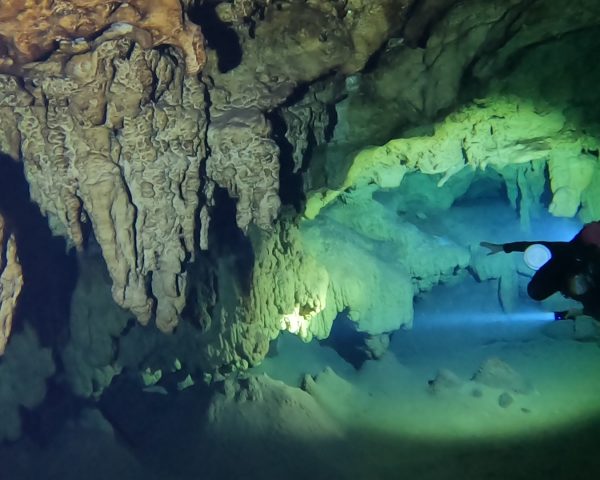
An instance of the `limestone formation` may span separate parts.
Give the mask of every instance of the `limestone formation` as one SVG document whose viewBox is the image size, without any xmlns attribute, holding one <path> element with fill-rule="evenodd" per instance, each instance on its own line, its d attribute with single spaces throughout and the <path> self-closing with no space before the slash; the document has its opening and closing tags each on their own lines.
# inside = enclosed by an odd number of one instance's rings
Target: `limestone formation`
<svg viewBox="0 0 600 480">
<path fill-rule="evenodd" d="M 310 254 L 304 251 L 297 227 L 289 225 L 277 225 L 273 233 L 253 233 L 254 264 L 245 285 L 238 280 L 232 272 L 232 264 L 220 266 L 218 289 L 215 293 L 219 301 L 213 308 L 212 320 L 205 334 L 205 338 L 219 338 L 207 346 L 204 355 L 213 370 L 230 364 L 242 369 L 260 362 L 267 354 L 270 342 L 283 330 L 291 331 L 307 341 L 314 337 L 325 338 L 329 332 L 333 317 L 324 322 L 317 315 L 326 305 L 329 279 L 326 271 Z"/>
<path fill-rule="evenodd" d="M 81 250 L 90 222 L 113 281 L 113 296 L 118 304 L 132 311 L 141 323 L 146 324 L 154 313 L 158 327 L 167 332 L 173 329 L 184 306 L 186 275 L 182 264 L 194 255 L 200 185 L 200 162 L 205 157 L 204 134 L 206 127 L 204 112 L 204 86 L 197 78 L 185 77 L 178 54 L 162 55 L 157 50 L 145 50 L 131 39 L 119 39 L 105 42 L 71 56 L 62 67 L 58 57 L 31 68 L 28 73 L 30 81 L 25 88 L 11 77 L 4 77 L 4 85 L 9 91 L 0 113 L 5 122 L 17 126 L 0 138 L 2 151 L 21 152 L 32 198 L 48 216 L 55 233 L 63 233 Z"/>
<path fill-rule="evenodd" d="M 264 115 L 283 103 L 299 83 L 317 78 L 340 66 L 349 58 L 348 33 L 337 13 L 314 6 L 293 2 L 267 6 L 264 12 L 264 20 L 259 22 L 253 35 L 238 24 L 237 31 L 244 53 L 241 65 L 225 74 L 218 70 L 216 60 L 209 63 L 206 73 L 214 84 L 209 90 L 211 102 L 208 136 L 211 152 L 206 164 L 207 174 L 221 187 L 227 189 L 230 196 L 237 199 L 237 224 L 244 232 L 252 222 L 264 229 L 270 229 L 279 211 L 279 149 L 273 138 L 271 125 Z"/>
<path fill-rule="evenodd" d="M 533 392 L 533 385 L 503 360 L 497 357 L 493 357 L 485 360 L 470 380 L 492 387 L 506 390 L 512 392 L 522 394 L 527 394 Z"/>
<path fill-rule="evenodd" d="M 450 115 L 443 122 L 436 124 L 434 135 L 396 139 L 380 147 L 367 148 L 356 155 L 340 188 L 314 193 L 309 197 L 306 212 L 307 217 L 312 218 L 326 205 L 348 188 L 375 185 L 384 188 L 396 187 L 400 184 L 406 172 L 417 171 L 427 174 L 443 174 L 439 184 L 443 185 L 448 179 L 464 168 L 484 169 L 488 166 L 500 171 L 509 165 L 530 163 L 541 160 L 548 160 L 552 166 L 568 164 L 573 158 L 580 159 L 587 167 L 580 173 L 566 177 L 551 183 L 555 205 L 550 209 L 558 215 L 573 215 L 581 200 L 581 194 L 588 185 L 598 160 L 598 139 L 569 124 L 561 111 L 542 104 L 536 104 L 527 99 L 515 97 L 490 97 L 473 103 Z"/>
<path fill-rule="evenodd" d="M 336 71 L 351 72 L 360 69 L 396 26 L 396 19 L 405 14 L 404 3 L 390 0 L 339 2 L 302 2 L 238 1 L 217 10 L 234 27 L 243 55 L 231 71 L 220 71 L 219 52 L 213 52 L 202 79 L 186 74 L 197 73 L 205 63 L 200 29 L 188 22 L 179 1 L 149 2 L 55 2 L 51 5 L 33 1 L 12 4 L 0 14 L 0 29 L 4 69 L 20 76 L 0 76 L 0 149 L 23 162 L 32 197 L 47 217 L 53 232 L 64 236 L 81 251 L 92 233 L 99 244 L 113 284 L 112 298 L 145 325 L 154 316 L 160 329 L 168 333 L 177 325 L 186 302 L 187 271 L 199 248 L 209 249 L 209 227 L 217 189 L 224 189 L 236 200 L 237 224 L 246 233 L 255 225 L 273 233 L 273 245 L 280 245 L 282 228 L 274 224 L 279 211 L 279 146 L 275 143 L 270 116 L 300 85 Z M 269 339 L 285 328 L 307 338 L 326 335 L 329 325 L 307 321 L 324 305 L 327 280 L 319 266 L 308 258 L 301 268 L 302 255 L 291 240 L 282 248 L 295 258 L 263 266 L 269 248 L 258 253 L 253 291 L 240 292 L 236 300 L 223 290 L 213 303 L 224 306 L 226 319 L 217 314 L 206 323 L 218 329 L 219 345 L 210 346 L 202 365 L 253 364 L 261 359 Z M 290 128 L 289 138 L 307 136 L 304 119 L 324 142 L 337 89 L 315 89 L 314 101 L 289 109 L 300 119 L 297 132 Z M 279 286 L 275 305 L 260 305 L 273 287 L 268 275 L 289 267 L 288 280 Z M 291 278 L 303 271 L 317 282 L 314 288 Z M 89 394 L 89 377 L 85 377 L 80 390 Z M 299 163 L 307 145 L 303 144 L 294 156 Z M 158 44 L 180 48 L 156 50 Z M 244 305 L 241 309 L 229 311 L 230 305 Z M 45 62 L 30 62 L 46 56 Z"/>
<path fill-rule="evenodd" d="M 363 67 L 372 53 L 377 50 L 404 14 L 404 1 L 391 0 L 335 2 L 299 2 L 239 1 L 219 6 L 218 13 L 223 20 L 232 23 L 243 51 L 241 63 L 225 73 L 218 70 L 217 59 L 210 58 L 205 73 L 212 82 L 209 92 L 211 100 L 208 139 L 212 152 L 207 161 L 207 174 L 237 200 L 237 224 L 244 232 L 252 222 L 269 229 L 279 209 L 279 148 L 274 142 L 270 123 L 263 116 L 285 102 L 299 84 L 312 81 L 336 70 L 351 74 Z M 298 165 L 306 148 L 306 139 L 313 122 L 318 136 L 323 137 L 329 121 L 330 105 L 336 97 L 335 90 L 322 87 L 314 90 L 315 101 L 309 99 L 287 110 L 286 118 L 290 121 L 286 137 L 295 147 L 294 159 Z M 245 24 L 251 19 L 256 24 L 255 31 L 251 33 Z M 307 112 L 307 102 L 316 106 L 312 113 Z M 302 125 L 304 118 L 311 125 Z"/>
<path fill-rule="evenodd" d="M 260 110 L 250 108 L 233 110 L 220 115 L 212 114 L 208 133 L 208 141 L 212 148 L 210 157 L 207 161 L 207 174 L 219 185 L 227 189 L 230 196 L 237 199 L 237 224 L 244 232 L 252 222 L 264 229 L 270 229 L 279 211 L 280 201 L 278 194 L 279 176 L 278 148 L 271 138 L 271 127 Z"/>
<path fill-rule="evenodd" d="M 83 258 L 81 265 L 81 274 L 72 297 L 69 324 L 70 339 L 61 354 L 67 379 L 74 393 L 83 397 L 98 397 L 111 382 L 114 376 L 121 372 L 122 366 L 116 361 L 119 350 L 119 338 L 128 322 L 128 313 L 119 308 L 113 301 L 110 294 L 110 279 L 101 258 L 90 257 Z"/>
<path fill-rule="evenodd" d="M 338 122 L 330 145 L 336 149 L 346 147 L 357 150 L 367 144 L 382 144 L 397 136 L 399 131 L 417 126 L 425 130 L 429 123 L 439 120 L 439 116 L 457 107 L 464 97 L 459 98 L 459 91 L 468 95 L 472 74 L 478 79 L 478 87 L 489 84 L 503 88 L 507 76 L 512 76 L 515 65 L 522 61 L 522 84 L 528 87 L 525 98 L 537 98 L 560 88 L 564 81 L 570 79 L 572 86 L 567 85 L 567 96 L 592 96 L 582 101 L 591 106 L 595 104 L 593 89 L 581 88 L 581 77 L 587 78 L 586 82 L 595 82 L 597 75 L 583 51 L 596 51 L 589 41 L 597 36 L 592 27 L 600 21 L 600 6 L 595 0 L 577 0 L 566 5 L 559 2 L 540 3 L 521 0 L 467 1 L 445 0 L 422 0 L 415 3 L 401 24 L 401 33 L 390 38 L 376 60 L 376 67 L 358 74 L 346 99 L 336 105 Z M 558 49 L 569 42 L 569 37 L 587 30 L 587 38 L 568 53 Z M 583 65 L 578 74 L 562 68 L 569 57 Z M 346 165 L 334 155 L 331 172 Z M 539 62 L 532 63 L 527 54 L 537 52 Z"/>
<path fill-rule="evenodd" d="M 470 258 L 469 252 L 464 248 L 446 239 L 429 235 L 413 225 L 399 220 L 396 213 L 375 200 L 361 196 L 354 202 L 350 194 L 343 201 L 333 205 L 314 220 L 304 222 L 301 227 L 302 243 L 306 252 L 317 259 L 329 276 L 325 307 L 314 319 L 329 329 L 338 312 L 346 312 L 349 319 L 355 322 L 357 331 L 378 335 L 413 325 L 413 296 L 430 289 L 435 285 L 452 279 L 468 266 Z"/>
<path fill-rule="evenodd" d="M 377 335 L 411 323 L 413 295 L 454 276 L 469 264 L 469 253 L 446 239 L 426 235 L 405 225 L 385 229 L 370 215 L 377 205 L 368 202 L 376 190 L 396 188 L 410 171 L 440 176 L 442 184 L 461 171 L 491 167 L 500 172 L 523 219 L 540 193 L 540 180 L 549 168 L 556 215 L 572 215 L 582 203 L 588 216 L 595 216 L 597 193 L 591 181 L 598 173 L 598 142 L 561 110 L 523 97 L 489 94 L 429 129 L 402 131 L 405 126 L 429 121 L 454 105 L 467 71 L 484 80 L 500 71 L 517 51 L 547 38 L 538 28 L 524 28 L 544 13 L 522 0 L 424 2 L 408 10 L 409 0 L 236 0 L 217 3 L 216 12 L 231 34 L 228 45 L 216 39 L 205 66 L 201 30 L 189 22 L 184 11 L 193 2 L 185 0 L 115 2 L 26 0 L 8 2 L 0 15 L 0 68 L 19 76 L 0 76 L 0 150 L 23 162 L 32 197 L 49 220 L 53 233 L 65 236 L 81 251 L 92 233 L 99 244 L 111 278 L 113 298 L 145 325 L 154 317 L 161 331 L 172 332 L 188 305 L 194 313 L 170 340 L 185 343 L 184 364 L 212 373 L 255 365 L 265 356 L 270 340 L 285 329 L 307 340 L 327 336 L 336 313 L 347 308 L 361 330 Z M 97 394 L 121 367 L 109 338 L 121 332 L 125 314 L 98 328 L 88 327 L 94 317 L 76 309 L 71 327 L 73 345 L 65 355 L 67 363 L 84 365 L 68 372 L 81 395 Z M 308 241 L 309 226 L 299 233 L 289 218 L 279 219 L 281 203 L 282 147 L 291 146 L 291 175 L 307 174 L 304 185 L 309 191 L 307 217 L 314 217 L 335 198 L 357 206 L 351 219 L 332 211 L 327 219 L 337 226 L 314 234 L 314 245 Z M 236 225 L 251 239 L 252 261 L 242 272 L 232 269 L 242 254 L 218 248 L 229 240 L 208 229 L 223 192 L 236 201 Z M 593 24 L 596 13 L 588 0 L 575 0 L 594 15 L 573 23 L 560 21 L 559 8 L 550 9 L 555 35 Z M 341 233 L 357 241 L 338 249 L 357 261 L 344 263 L 330 240 Z M 345 148 L 387 142 L 400 126 L 400 139 L 347 156 Z M 376 245 L 385 245 L 394 261 L 372 260 Z M 368 118 L 357 114 L 363 107 L 372 112 Z M 134 354 L 127 366 L 141 366 Z M 428 252 L 435 248 L 445 254 L 432 257 Z M 578 20 L 570 6 L 565 16 Z M 198 297 L 187 294 L 191 283 Z M 307 158 L 316 146 L 320 155 Z M 415 261 L 415 250 L 426 260 Z M 191 272 L 203 272 L 190 282 Z M 500 56 L 491 55 L 502 44 Z M 371 58 L 367 72 L 359 73 Z"/>
<path fill-rule="evenodd" d="M 299 102 L 283 109 L 282 113 L 287 128 L 285 134 L 286 138 L 292 146 L 293 172 L 297 174 L 302 168 L 305 157 L 309 150 L 309 146 L 317 147 L 326 143 L 332 127 L 335 121 L 331 106 L 341 97 L 342 89 L 338 82 L 330 80 L 313 84 Z"/>
<path fill-rule="evenodd" d="M 571 217 L 576 215 L 582 202 L 582 193 L 587 190 L 598 167 L 598 158 L 596 152 L 588 152 L 584 147 L 579 151 L 570 144 L 556 146 L 553 150 L 548 167 L 550 179 L 550 185 L 553 192 L 553 200 L 548 209 L 554 216 Z"/>
<path fill-rule="evenodd" d="M 309 478 L 315 474 L 315 461 L 318 465 L 319 474 L 329 478 L 341 478 L 339 464 L 331 468 L 330 452 L 323 448 L 323 444 L 344 441 L 346 437 L 343 429 L 333 416 L 321 405 L 315 396 L 265 376 L 231 379 L 223 383 L 219 391 L 214 394 L 207 408 L 206 421 L 201 424 L 201 441 L 197 444 L 207 457 L 220 461 L 204 462 L 202 472 L 209 478 L 246 478 L 249 472 L 259 472 L 257 478 L 280 478 L 289 476 L 292 471 L 295 478 Z M 233 452 L 249 449 L 253 452 L 248 461 L 232 461 Z M 293 445 L 293 455 L 281 456 L 287 445 Z M 278 460 L 265 463 L 265 457 Z M 312 462 L 306 462 L 306 458 L 312 458 Z"/>
<path fill-rule="evenodd" d="M 123 33 L 132 37 L 146 49 L 160 45 L 170 45 L 178 47 L 184 53 L 187 72 L 191 74 L 198 73 L 205 64 L 204 41 L 200 28 L 188 20 L 181 0 L 136 0 L 132 1 L 118 0 L 110 2 L 99 0 L 61 0 L 50 2 L 42 0 L 27 0 L 23 1 L 10 0 L 3 2 L 0 14 L 0 72 L 20 73 L 25 64 L 36 61 L 54 51 L 56 44 L 68 44 L 71 40 L 81 43 L 99 36 L 110 38 Z"/>
<path fill-rule="evenodd" d="M 18 300 L 23 284 L 22 269 L 18 259 L 16 242 L 14 234 L 11 232 L 1 213 L 0 216 L 0 357 L 4 354 L 11 332 L 13 320 Z"/>
</svg>

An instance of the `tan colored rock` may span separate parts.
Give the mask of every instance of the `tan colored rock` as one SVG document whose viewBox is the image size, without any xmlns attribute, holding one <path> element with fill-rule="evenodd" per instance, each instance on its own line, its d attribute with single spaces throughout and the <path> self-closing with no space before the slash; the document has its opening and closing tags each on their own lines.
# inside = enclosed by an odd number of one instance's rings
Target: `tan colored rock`
<svg viewBox="0 0 600 480">
<path fill-rule="evenodd" d="M 15 107 L 24 107 L 29 106 L 33 103 L 34 99 L 29 93 L 21 88 L 17 78 L 10 76 L 0 75 L 0 124 L 3 126 L 0 129 L 0 151 L 14 158 L 19 158 L 21 147 L 21 134 L 17 126 L 17 118 L 15 112 Z"/>
<path fill-rule="evenodd" d="M 5 0 L 0 13 L 0 72 L 19 72 L 24 64 L 37 60 L 55 50 L 57 42 L 77 41 L 91 38 L 117 24 L 122 33 L 129 33 L 146 48 L 162 45 L 172 45 L 178 47 L 184 53 L 187 72 L 191 74 L 198 73 L 205 64 L 204 41 L 200 28 L 188 20 L 180 0 L 117 0 L 109 2 L 98 0 L 59 0 L 50 2 L 46 0 Z M 120 24 L 126 24 L 130 26 L 123 28 Z"/>
<path fill-rule="evenodd" d="M 344 23 L 350 31 L 353 45 L 353 52 L 350 58 L 344 65 L 342 71 L 346 74 L 356 73 L 363 68 L 373 53 L 378 50 L 401 25 L 409 7 L 412 2 L 405 0 L 349 0 L 344 11 Z"/>
<path fill-rule="evenodd" d="M 205 155 L 204 85 L 195 77 L 186 77 L 181 59 L 174 53 L 164 57 L 157 50 L 146 50 L 132 40 L 121 38 L 100 43 L 96 48 L 67 56 L 59 52 L 43 64 L 30 68 L 27 91 L 5 77 L 4 83 L 20 94 L 14 106 L 0 107 L 0 115 L 16 120 L 16 133 L 0 138 L 0 146 L 8 145 L 11 152 L 21 152 L 32 198 L 49 218 L 54 233 L 65 235 L 81 250 L 84 245 L 85 232 L 91 227 L 101 248 L 113 282 L 113 297 L 119 305 L 132 311 L 141 323 L 146 324 L 154 314 L 159 328 L 167 332 L 173 329 L 185 304 L 185 279 L 184 262 L 193 258 L 200 186 L 200 163 Z"/>
<path fill-rule="evenodd" d="M 561 149 L 559 145 L 553 151 L 548 167 L 553 198 L 548 210 L 555 216 L 566 217 L 573 217 L 579 209 L 582 199 L 582 194 L 590 184 L 598 164 L 597 159 L 581 150 L 575 141 L 571 144 L 565 144 Z"/>
<path fill-rule="evenodd" d="M 206 164 L 207 175 L 221 186 L 227 189 L 230 195 L 237 200 L 237 224 L 242 230 L 246 231 L 251 222 L 265 229 L 270 229 L 279 211 L 280 201 L 278 194 L 279 182 L 279 150 L 274 141 L 270 138 L 271 128 L 263 114 L 257 109 L 238 109 L 213 117 L 208 129 L 208 141 L 211 146 L 211 155 Z"/>
<path fill-rule="evenodd" d="M 17 306 L 17 302 L 23 285 L 23 278 L 22 269 L 18 259 L 16 241 L 14 235 L 10 231 L 2 215 L 0 213 L 0 356 L 3 355 L 10 336 L 15 311 Z"/>
</svg>

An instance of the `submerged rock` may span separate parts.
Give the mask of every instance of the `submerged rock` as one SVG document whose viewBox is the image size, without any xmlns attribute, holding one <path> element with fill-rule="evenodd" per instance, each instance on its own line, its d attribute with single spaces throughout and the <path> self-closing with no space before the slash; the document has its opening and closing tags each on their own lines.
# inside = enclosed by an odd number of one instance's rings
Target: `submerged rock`
<svg viewBox="0 0 600 480">
<path fill-rule="evenodd" d="M 525 379 L 509 365 L 499 358 L 493 357 L 486 360 L 479 368 L 472 378 L 472 380 L 485 385 L 496 388 L 500 388 L 514 393 L 527 394 L 532 391 L 532 386 L 530 382 Z"/>
<path fill-rule="evenodd" d="M 514 398 L 509 393 L 505 392 L 503 392 L 498 398 L 498 405 L 503 408 L 507 408 L 514 402 Z"/>
<path fill-rule="evenodd" d="M 434 379 L 428 381 L 429 391 L 434 394 L 436 394 L 446 390 L 459 388 L 464 382 L 453 372 L 447 369 L 440 369 L 436 375 Z"/>
</svg>

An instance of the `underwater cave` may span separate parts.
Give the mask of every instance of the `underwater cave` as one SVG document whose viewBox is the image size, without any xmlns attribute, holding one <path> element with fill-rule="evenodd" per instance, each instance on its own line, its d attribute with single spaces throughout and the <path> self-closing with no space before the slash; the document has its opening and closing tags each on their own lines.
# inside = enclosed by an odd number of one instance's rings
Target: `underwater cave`
<svg viewBox="0 0 600 480">
<path fill-rule="evenodd" d="M 600 3 L 595 0 L 312 0 L 190 0 L 70 2 L 68 12 L 57 1 L 7 5 L 0 16 L 0 479 L 87 480 L 306 479 L 532 480 L 593 479 L 600 475 L 600 122 Z"/>
</svg>

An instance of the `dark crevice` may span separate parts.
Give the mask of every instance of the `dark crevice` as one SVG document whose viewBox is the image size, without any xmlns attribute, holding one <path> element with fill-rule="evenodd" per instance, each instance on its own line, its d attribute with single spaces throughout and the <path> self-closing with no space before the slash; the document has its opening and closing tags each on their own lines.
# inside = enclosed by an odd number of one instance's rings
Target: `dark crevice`
<svg viewBox="0 0 600 480">
<path fill-rule="evenodd" d="M 425 48 L 430 37 L 434 27 L 440 19 L 444 18 L 447 12 L 453 7 L 457 0 L 421 0 L 413 3 L 410 7 L 406 16 L 407 20 L 403 29 L 403 36 L 408 47 L 415 48 Z"/>
<path fill-rule="evenodd" d="M 226 258 L 231 260 L 229 264 L 233 271 L 231 272 L 239 282 L 244 294 L 249 294 L 251 287 L 252 272 L 254 264 L 254 252 L 250 240 L 238 226 L 236 222 L 237 206 L 236 200 L 230 197 L 226 189 L 216 187 L 214 193 L 214 206 L 211 213 L 211 222 L 209 232 L 209 249 L 217 258 Z M 215 285 L 215 291 L 218 291 L 218 285 Z"/>
<path fill-rule="evenodd" d="M 238 36 L 235 30 L 220 20 L 216 12 L 216 8 L 217 4 L 205 3 L 194 5 L 187 13 L 191 21 L 200 25 L 208 46 L 216 51 L 218 59 L 218 68 L 221 73 L 229 72 L 239 66 L 242 60 L 243 52 Z"/>
<path fill-rule="evenodd" d="M 271 124 L 272 128 L 272 138 L 277 144 L 280 151 L 279 196 L 283 204 L 293 206 L 297 212 L 301 212 L 306 200 L 303 189 L 303 179 L 300 172 L 295 172 L 295 165 L 293 155 L 293 146 L 286 137 L 287 127 L 284 119 L 278 111 L 267 114 L 267 118 Z"/>
<path fill-rule="evenodd" d="M 361 72 L 361 73 L 366 74 L 372 73 L 376 70 L 379 65 L 380 61 L 384 55 L 386 51 L 387 47 L 387 42 L 384 42 L 380 48 L 378 49 L 370 56 Z"/>
<path fill-rule="evenodd" d="M 50 379 L 46 384 L 46 392 L 43 404 L 37 408 L 32 410 L 26 409 L 21 409 L 22 429 L 29 439 L 41 446 L 48 446 L 55 440 L 57 435 L 63 430 L 65 425 L 69 420 L 77 418 L 81 413 L 84 408 L 94 408 L 96 404 L 91 400 L 75 397 L 64 383 L 59 382 L 54 379 Z"/>
<path fill-rule="evenodd" d="M 328 337 L 320 342 L 322 345 L 329 346 L 337 352 L 339 356 L 349 363 L 357 370 L 361 368 L 365 361 L 371 358 L 366 348 L 365 342 L 368 338 L 368 334 L 357 330 L 356 323 L 349 318 L 347 310 L 339 313 L 333 323 L 331 331 Z"/>
<path fill-rule="evenodd" d="M 28 184 L 25 177 L 22 164 L 3 154 L 0 154 L 0 211 L 15 236 L 19 258 L 22 267 L 24 283 L 18 303 L 13 326 L 13 332 L 22 330 L 25 321 L 35 329 L 43 346 L 53 346 L 64 343 L 68 334 L 68 325 L 70 313 L 70 303 L 78 273 L 77 261 L 74 249 L 66 254 L 66 244 L 63 238 L 53 236 L 46 219 L 40 212 L 38 206 L 31 201 Z"/>
<path fill-rule="evenodd" d="M 310 83 L 303 83 L 298 85 L 287 98 L 280 108 L 285 108 L 294 105 L 302 100 L 306 96 L 309 91 L 310 87 Z"/>
<path fill-rule="evenodd" d="M 70 305 L 78 274 L 77 259 L 73 248 L 67 255 L 65 239 L 51 235 L 47 220 L 30 198 L 29 187 L 24 175 L 23 165 L 4 154 L 0 154 L 0 211 L 16 241 L 19 260 L 23 271 L 23 287 L 18 301 L 13 323 L 12 335 L 20 332 L 27 326 L 33 327 L 42 346 L 51 348 L 57 374 L 47 382 L 45 402 L 34 410 L 21 409 L 22 429 L 28 438 L 41 445 L 49 443 L 64 425 L 65 421 L 75 415 L 81 402 L 75 398 L 61 379 L 64 369 L 58 349 L 68 341 L 69 331 Z"/>
</svg>

